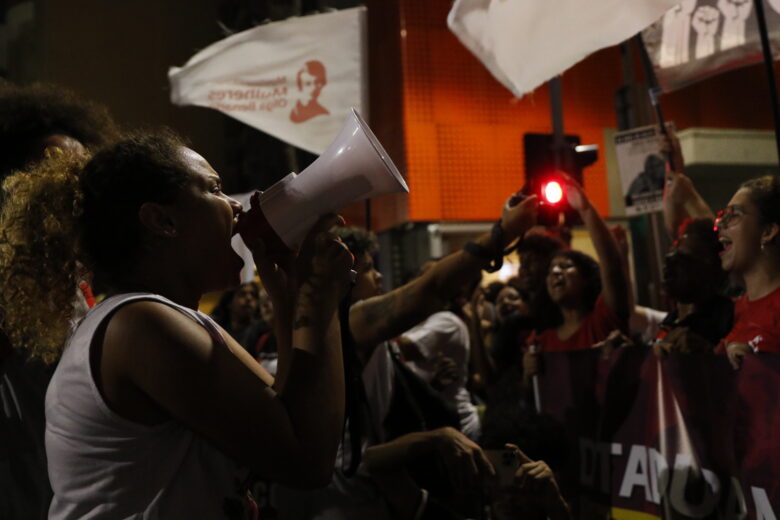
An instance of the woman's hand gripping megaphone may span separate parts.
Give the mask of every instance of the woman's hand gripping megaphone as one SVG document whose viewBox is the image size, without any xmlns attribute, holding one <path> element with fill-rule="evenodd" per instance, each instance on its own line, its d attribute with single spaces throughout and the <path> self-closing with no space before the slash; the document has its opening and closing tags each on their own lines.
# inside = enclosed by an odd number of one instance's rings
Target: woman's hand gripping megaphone
<svg viewBox="0 0 780 520">
<path fill-rule="evenodd" d="M 292 251 L 284 244 L 268 223 L 260 208 L 259 199 L 262 192 L 256 191 L 250 199 L 250 209 L 239 216 L 238 231 L 251 253 L 264 287 L 278 309 L 291 309 L 294 304 L 292 297 L 303 283 L 310 282 L 312 277 L 326 277 L 337 285 L 336 292 L 342 296 L 353 277 L 355 272 L 350 270 L 354 262 L 354 258 L 343 243 L 334 235 L 328 231 L 335 225 L 343 225 L 343 218 L 334 214 L 328 214 L 320 218 L 308 233 L 299 251 Z"/>
<path fill-rule="evenodd" d="M 257 264 L 258 256 L 256 252 L 256 248 L 262 248 L 262 255 L 264 259 L 269 259 L 281 266 L 285 266 L 294 254 L 282 240 L 270 225 L 260 206 L 260 197 L 263 192 L 258 190 L 250 197 L 250 210 L 240 213 L 237 228 L 242 239 L 252 252 Z"/>
</svg>

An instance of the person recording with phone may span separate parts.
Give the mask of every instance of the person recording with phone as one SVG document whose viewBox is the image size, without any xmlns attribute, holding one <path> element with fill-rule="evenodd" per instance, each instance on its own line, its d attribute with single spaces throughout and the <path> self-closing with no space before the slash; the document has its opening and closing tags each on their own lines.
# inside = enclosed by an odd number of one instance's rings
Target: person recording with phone
<svg viewBox="0 0 780 520">
<path fill-rule="evenodd" d="M 497 478 L 490 483 L 490 508 L 493 520 L 511 520 L 521 518 L 531 520 L 571 520 L 571 514 L 568 503 L 561 494 L 553 471 L 545 461 L 531 459 L 515 444 L 506 444 L 503 450 L 487 450 L 488 455 L 496 469 Z"/>
</svg>

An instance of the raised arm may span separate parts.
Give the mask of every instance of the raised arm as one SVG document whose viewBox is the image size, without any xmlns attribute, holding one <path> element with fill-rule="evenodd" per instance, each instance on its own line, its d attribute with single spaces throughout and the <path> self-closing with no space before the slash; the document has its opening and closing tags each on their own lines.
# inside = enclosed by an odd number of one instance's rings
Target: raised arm
<svg viewBox="0 0 780 520">
<path fill-rule="evenodd" d="M 690 178 L 684 174 L 684 161 L 679 140 L 673 128 L 667 124 L 667 135 L 664 139 L 663 149 L 669 154 L 672 168 L 667 168 L 665 182 L 663 201 L 664 224 L 668 235 L 672 238 L 676 238 L 679 227 L 687 218 L 715 218 L 712 210 L 695 188 Z"/>
<path fill-rule="evenodd" d="M 397 336 L 423 320 L 432 313 L 442 309 L 451 298 L 473 283 L 490 260 L 461 250 L 443 258 L 421 276 L 407 284 L 383 295 L 370 298 L 357 303 L 350 308 L 350 327 L 361 357 L 367 360 L 378 343 Z M 501 221 L 504 248 L 509 245 L 533 226 L 536 220 L 537 198 L 532 196 L 513 206 L 505 203 Z M 477 239 L 476 243 L 487 249 L 492 249 L 491 234 L 485 234 Z"/>
<path fill-rule="evenodd" d="M 570 177 L 567 180 L 567 197 L 572 208 L 579 212 L 592 241 L 598 257 L 602 282 L 602 290 L 605 301 L 610 308 L 617 316 L 627 318 L 629 314 L 629 298 L 627 277 L 622 256 L 611 232 L 604 221 L 593 206 L 578 183 Z"/>
</svg>

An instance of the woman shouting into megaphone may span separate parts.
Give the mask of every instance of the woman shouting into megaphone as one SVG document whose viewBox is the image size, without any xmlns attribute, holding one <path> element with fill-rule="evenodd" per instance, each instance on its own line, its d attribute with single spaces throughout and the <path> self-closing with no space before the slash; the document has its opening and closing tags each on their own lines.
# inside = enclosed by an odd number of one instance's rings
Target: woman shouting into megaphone
<svg viewBox="0 0 780 520">
<path fill-rule="evenodd" d="M 260 273 L 269 286 L 284 287 L 287 300 L 276 309 L 288 330 L 278 338 L 289 343 L 278 370 L 284 377 L 276 382 L 235 340 L 196 307 L 203 293 L 238 285 L 242 262 L 230 246 L 243 207 L 222 192 L 220 178 L 206 160 L 167 132 L 129 136 L 90 157 L 57 154 L 30 171 L 14 174 L 4 186 L 13 193 L 0 216 L 5 241 L 1 255 L 4 328 L 15 341 L 30 341 L 56 348 L 69 338 L 46 396 L 46 448 L 53 495 L 49 518 L 223 518 L 228 511 L 250 506 L 243 483 L 248 469 L 264 478 L 299 487 L 317 487 L 329 482 L 344 420 L 344 384 L 337 307 L 349 284 L 352 256 L 329 229 L 343 220 L 334 215 L 324 217 L 312 228 L 286 272 L 264 258 L 261 240 L 251 244 Z M 108 295 L 69 333 L 71 301 L 81 265 L 87 266 Z"/>
</svg>

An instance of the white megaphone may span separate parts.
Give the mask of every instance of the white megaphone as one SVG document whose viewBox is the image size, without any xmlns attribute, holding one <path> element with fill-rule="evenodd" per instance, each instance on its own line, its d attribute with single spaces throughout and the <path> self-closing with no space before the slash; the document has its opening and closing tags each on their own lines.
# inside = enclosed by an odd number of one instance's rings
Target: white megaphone
<svg viewBox="0 0 780 520">
<path fill-rule="evenodd" d="M 292 172 L 262 193 L 247 213 L 241 215 L 238 228 L 243 240 L 260 235 L 272 255 L 285 249 L 294 250 L 300 245 L 308 231 L 321 216 L 350 204 L 378 195 L 395 192 L 408 192 L 408 186 L 396 167 L 378 140 L 356 110 L 352 108 L 347 120 L 336 138 L 317 160 L 299 174 Z"/>
</svg>

